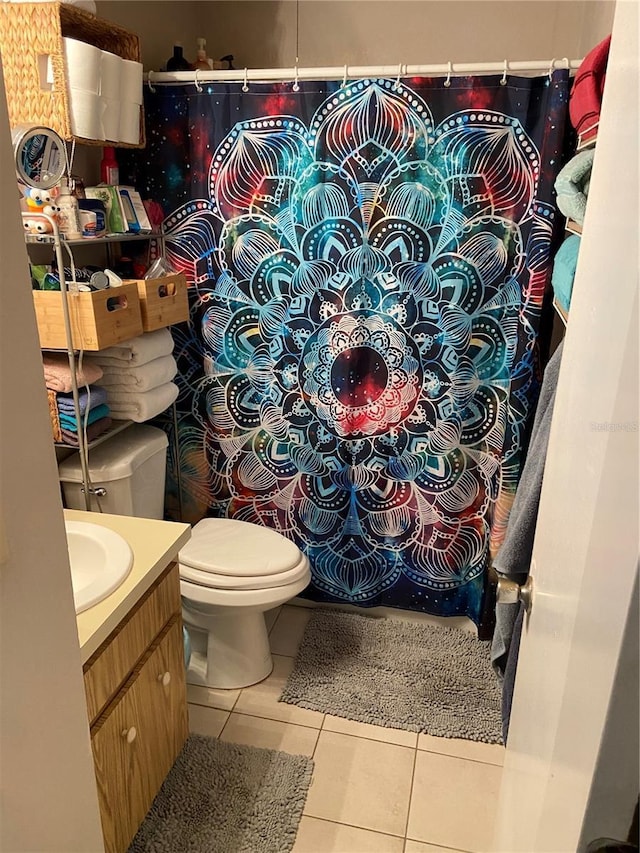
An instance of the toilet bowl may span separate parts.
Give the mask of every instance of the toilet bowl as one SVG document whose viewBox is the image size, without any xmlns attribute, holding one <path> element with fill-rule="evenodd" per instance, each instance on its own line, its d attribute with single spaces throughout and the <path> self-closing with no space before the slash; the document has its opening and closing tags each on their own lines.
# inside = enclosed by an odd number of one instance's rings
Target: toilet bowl
<svg viewBox="0 0 640 853">
<path fill-rule="evenodd" d="M 188 683 L 227 689 L 244 687 L 259 682 L 269 675 L 273 666 L 264 616 L 264 612 L 285 603 L 304 589 L 310 581 L 309 561 L 292 542 L 273 530 L 238 520 L 206 518 L 194 526 L 191 539 L 178 556 L 184 622 L 191 636 L 191 659 L 187 674 Z"/>
</svg>

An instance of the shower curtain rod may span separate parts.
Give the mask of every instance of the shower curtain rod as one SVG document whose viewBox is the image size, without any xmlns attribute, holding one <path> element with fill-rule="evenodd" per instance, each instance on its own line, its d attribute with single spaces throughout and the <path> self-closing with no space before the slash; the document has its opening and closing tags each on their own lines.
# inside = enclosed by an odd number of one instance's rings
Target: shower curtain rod
<svg viewBox="0 0 640 853">
<path fill-rule="evenodd" d="M 373 77 L 390 77 L 437 76 L 444 75 L 524 72 L 542 72 L 551 73 L 554 69 L 565 68 L 576 71 L 583 60 L 555 59 L 543 61 L 508 61 L 484 63 L 451 63 L 428 65 L 416 65 L 408 64 L 380 66 L 303 67 L 254 69 L 243 69 L 212 71 L 149 72 L 144 76 L 151 87 L 156 84 L 178 85 L 188 83 L 231 82 L 257 82 L 311 80 L 344 80 Z"/>
</svg>

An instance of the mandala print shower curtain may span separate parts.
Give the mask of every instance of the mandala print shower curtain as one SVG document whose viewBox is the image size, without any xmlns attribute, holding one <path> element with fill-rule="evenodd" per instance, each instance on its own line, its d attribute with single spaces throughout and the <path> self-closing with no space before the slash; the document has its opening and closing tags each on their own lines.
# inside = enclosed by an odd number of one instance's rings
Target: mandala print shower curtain
<svg viewBox="0 0 640 853">
<path fill-rule="evenodd" d="M 445 615 L 465 614 L 478 621 L 487 566 L 503 535 L 520 470 L 523 435 L 537 394 L 537 329 L 550 270 L 554 178 L 559 169 L 569 74 L 555 71 L 552 78 L 454 78 L 446 88 L 442 79 L 362 80 L 343 86 L 331 83 L 252 85 L 247 93 L 239 85 L 160 87 L 146 99 L 149 146 L 130 177 L 165 208 L 169 259 L 188 276 L 192 323 L 174 330 L 180 373 L 178 437 L 171 433 L 171 451 L 180 464 L 186 521 L 206 515 L 227 516 L 272 527 L 295 541 L 311 559 L 313 582 L 308 594 L 318 600 L 401 607 Z"/>
</svg>

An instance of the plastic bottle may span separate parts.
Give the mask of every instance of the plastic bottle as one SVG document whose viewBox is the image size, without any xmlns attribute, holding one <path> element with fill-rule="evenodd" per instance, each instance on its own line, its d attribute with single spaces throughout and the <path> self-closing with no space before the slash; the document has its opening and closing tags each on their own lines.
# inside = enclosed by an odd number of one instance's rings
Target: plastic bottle
<svg viewBox="0 0 640 853">
<path fill-rule="evenodd" d="M 173 56 L 167 61 L 166 66 L 167 71 L 186 71 L 191 70 L 191 64 L 183 57 L 183 47 L 181 43 L 175 43 L 173 49 Z"/>
<path fill-rule="evenodd" d="M 119 185 L 119 169 L 115 154 L 115 148 L 110 146 L 105 146 L 100 168 L 102 183 L 115 186 Z"/>
<path fill-rule="evenodd" d="M 70 192 L 68 179 L 64 178 L 60 180 L 60 192 L 56 200 L 59 209 L 58 218 L 58 225 L 61 235 L 66 239 L 80 239 L 82 235 L 82 229 L 80 221 L 78 201 Z"/>
<path fill-rule="evenodd" d="M 206 50 L 206 40 L 203 38 L 197 38 L 197 56 L 196 61 L 193 65 L 193 70 L 211 70 L 213 67 L 213 62 L 207 57 Z"/>
</svg>

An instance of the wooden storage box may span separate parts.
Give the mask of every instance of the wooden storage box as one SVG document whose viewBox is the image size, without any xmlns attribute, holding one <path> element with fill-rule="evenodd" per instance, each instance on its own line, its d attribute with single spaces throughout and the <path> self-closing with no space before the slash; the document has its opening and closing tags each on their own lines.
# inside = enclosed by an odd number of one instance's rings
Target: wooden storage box
<svg viewBox="0 0 640 853">
<path fill-rule="evenodd" d="M 11 128 L 20 124 L 39 125 L 51 128 L 67 141 L 74 139 L 85 144 L 104 145 L 104 141 L 74 137 L 71 126 L 63 41 L 63 36 L 82 41 L 128 60 L 141 61 L 140 43 L 138 36 L 109 21 L 98 18 L 81 9 L 66 3 L 54 2 L 0 2 L 0 47 Z M 145 144 L 143 107 L 141 107 L 141 133 L 139 145 L 113 142 L 107 144 L 131 148 L 143 148 Z M 46 83 L 47 57 L 51 60 L 53 84 Z"/>
<path fill-rule="evenodd" d="M 136 280 L 141 307 L 142 322 L 144 331 L 148 332 L 178 323 L 185 322 L 189 319 L 189 310 L 187 288 L 185 276 L 181 274 L 175 274 L 152 279 Z"/>
<path fill-rule="evenodd" d="M 94 351 L 103 349 L 142 334 L 143 330 L 137 286 L 133 283 L 120 287 L 68 295 L 73 348 Z M 33 296 L 41 348 L 67 349 L 61 292 L 53 291 L 33 291 Z"/>
</svg>

